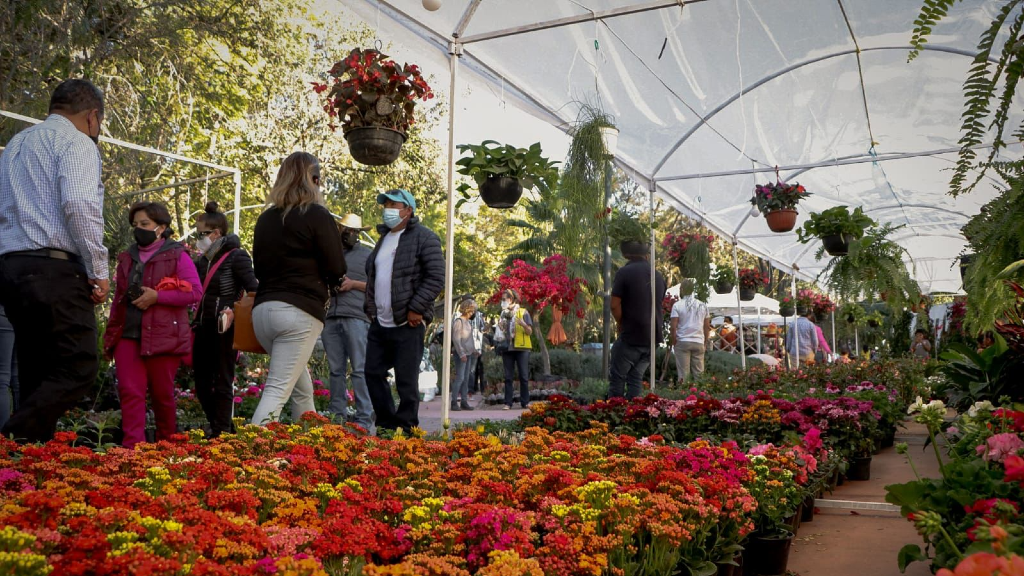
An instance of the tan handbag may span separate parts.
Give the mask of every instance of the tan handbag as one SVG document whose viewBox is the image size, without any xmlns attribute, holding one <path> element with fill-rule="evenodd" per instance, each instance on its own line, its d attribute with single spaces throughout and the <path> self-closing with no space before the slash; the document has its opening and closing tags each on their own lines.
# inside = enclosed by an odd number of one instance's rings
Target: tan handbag
<svg viewBox="0 0 1024 576">
<path fill-rule="evenodd" d="M 234 306 L 234 327 L 233 348 L 237 351 L 265 354 L 267 353 L 258 340 L 255 334 L 252 315 L 255 297 L 255 293 L 247 292 Z"/>
</svg>

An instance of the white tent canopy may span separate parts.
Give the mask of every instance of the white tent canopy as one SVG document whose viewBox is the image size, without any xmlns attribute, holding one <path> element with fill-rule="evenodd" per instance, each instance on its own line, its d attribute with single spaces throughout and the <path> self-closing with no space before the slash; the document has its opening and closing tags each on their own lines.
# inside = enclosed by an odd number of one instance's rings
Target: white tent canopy
<svg viewBox="0 0 1024 576">
<path fill-rule="evenodd" d="M 894 238 L 909 251 L 913 271 L 924 292 L 957 291 L 962 287 L 953 262 L 965 244 L 959 228 L 998 192 L 999 183 L 988 177 L 974 193 L 953 198 L 947 195 L 949 173 L 958 145 L 963 81 L 974 56 L 976 41 L 1003 3 L 996 0 L 963 0 L 935 29 L 922 55 L 908 65 L 908 42 L 921 2 L 882 0 L 742 0 L 665 0 L 628 3 L 624 0 L 445 0 L 440 10 L 428 13 L 418 0 L 344 0 L 370 22 L 379 21 L 383 34 L 399 35 L 403 43 L 417 37 L 446 57 L 451 50 L 462 54 L 461 63 L 531 113 L 565 128 L 575 117 L 579 101 L 598 103 L 614 118 L 620 131 L 616 163 L 676 208 L 695 217 L 741 247 L 809 280 L 826 264 L 813 258 L 817 247 L 798 244 L 794 233 L 772 234 L 761 217 L 751 217 L 749 200 L 754 184 L 774 179 L 777 165 L 782 179 L 801 182 L 814 196 L 801 205 L 800 225 L 809 213 L 842 204 L 861 206 L 876 220 L 907 225 Z M 1012 142 L 1007 153 L 1019 158 L 1021 146 Z"/>
<path fill-rule="evenodd" d="M 736 288 L 732 292 L 725 294 L 711 293 L 706 304 L 712 316 L 725 315 L 738 315 L 737 296 Z M 759 313 L 766 314 L 779 312 L 779 301 L 758 293 L 752 301 L 742 301 L 742 313 L 744 317 L 755 316 Z M 669 288 L 667 293 L 678 297 L 680 286 L 678 284 Z"/>
</svg>

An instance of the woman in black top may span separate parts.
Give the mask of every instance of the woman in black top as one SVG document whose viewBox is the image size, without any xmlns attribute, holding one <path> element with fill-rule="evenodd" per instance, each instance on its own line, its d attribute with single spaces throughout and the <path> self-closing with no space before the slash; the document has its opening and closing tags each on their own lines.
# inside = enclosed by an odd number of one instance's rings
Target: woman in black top
<svg viewBox="0 0 1024 576">
<path fill-rule="evenodd" d="M 320 167 L 317 158 L 305 152 L 295 152 L 284 161 L 268 198 L 269 207 L 259 218 L 255 228 L 253 250 L 255 274 L 259 282 L 253 313 L 254 329 L 258 340 L 271 357 L 266 385 L 252 421 L 261 424 L 278 419 L 286 402 L 291 398 L 293 420 L 297 420 L 303 413 L 314 410 L 312 383 L 306 366 L 324 324 L 326 307 L 331 293 L 341 283 L 346 271 L 341 235 L 329 211 L 324 207 L 320 187 Z"/>
<path fill-rule="evenodd" d="M 194 334 L 193 363 L 196 385 L 196 395 L 210 424 L 212 438 L 218 437 L 222 433 L 235 431 L 232 421 L 233 395 L 232 387 L 238 354 L 233 348 L 233 323 L 232 306 L 246 292 L 255 292 L 258 285 L 249 255 L 242 249 L 239 237 L 229 233 L 226 215 L 219 211 L 217 202 L 209 202 L 196 222 L 196 246 L 200 252 L 195 264 L 204 288 L 193 323 Z"/>
</svg>

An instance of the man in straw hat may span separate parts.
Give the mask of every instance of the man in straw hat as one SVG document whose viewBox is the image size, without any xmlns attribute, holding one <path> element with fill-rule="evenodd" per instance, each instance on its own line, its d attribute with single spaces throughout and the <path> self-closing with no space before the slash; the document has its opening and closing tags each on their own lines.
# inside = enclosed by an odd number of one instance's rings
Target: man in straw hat
<svg viewBox="0 0 1024 576">
<path fill-rule="evenodd" d="M 348 396 L 347 392 L 348 368 L 351 364 L 351 388 L 355 401 L 355 413 L 350 421 L 373 433 L 373 409 L 364 374 L 367 339 L 370 325 L 364 309 L 367 276 L 366 263 L 372 250 L 359 242 L 360 234 L 370 229 L 364 226 L 360 216 L 348 213 L 339 223 L 347 268 L 346 274 L 338 292 L 331 300 L 321 338 L 326 352 L 330 370 L 330 386 L 331 400 L 328 408 L 334 418 L 340 420 L 347 419 Z"/>
</svg>

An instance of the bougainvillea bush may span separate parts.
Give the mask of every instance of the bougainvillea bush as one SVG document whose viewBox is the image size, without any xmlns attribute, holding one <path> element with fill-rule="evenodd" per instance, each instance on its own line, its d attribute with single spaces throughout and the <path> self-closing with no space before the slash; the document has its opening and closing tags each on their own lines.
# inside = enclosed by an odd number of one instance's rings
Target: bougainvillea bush
<svg viewBox="0 0 1024 576">
<path fill-rule="evenodd" d="M 748 458 L 734 443 L 669 446 L 657 436 L 641 439 L 609 434 L 602 425 L 575 435 L 530 428 L 511 445 L 472 431 L 459 431 L 450 442 L 401 437 L 393 440 L 357 436 L 309 412 L 297 425 L 240 426 L 238 433 L 207 442 L 198 431 L 131 451 L 115 447 L 102 454 L 78 445 L 75 433 L 63 432 L 45 446 L 22 446 L 0 439 L 0 564 L 6 573 L 80 575 L 276 574 L 327 575 L 600 575 L 608 572 L 651 575 L 714 571 L 711 562 L 731 557 L 740 539 L 750 532 L 756 504 L 745 487 L 753 478 Z"/>
</svg>

